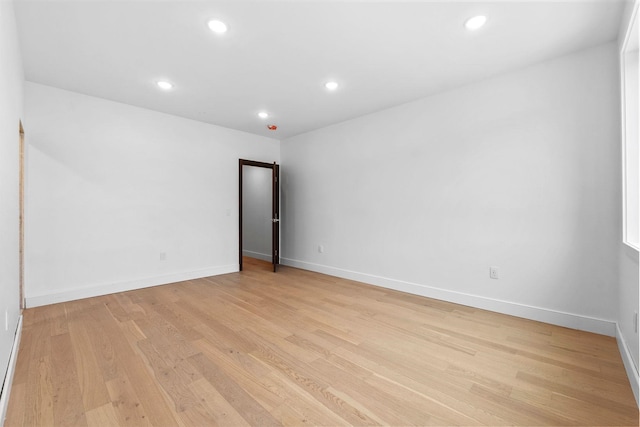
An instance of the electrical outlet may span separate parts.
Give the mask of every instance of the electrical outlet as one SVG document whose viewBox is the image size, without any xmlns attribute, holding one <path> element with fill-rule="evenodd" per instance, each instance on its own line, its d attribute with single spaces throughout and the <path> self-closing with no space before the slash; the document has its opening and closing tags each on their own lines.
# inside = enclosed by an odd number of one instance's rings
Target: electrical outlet
<svg viewBox="0 0 640 427">
<path fill-rule="evenodd" d="M 166 254 L 165 252 L 161 252 L 160 255 L 160 261 L 165 261 L 166 259 Z"/>
<path fill-rule="evenodd" d="M 322 245 L 318 245 L 318 252 L 320 253 L 324 253 L 324 246 Z"/>
<path fill-rule="evenodd" d="M 490 268 L 490 278 L 493 279 L 499 279 L 499 268 L 494 266 L 493 266 L 491 267 Z"/>
</svg>

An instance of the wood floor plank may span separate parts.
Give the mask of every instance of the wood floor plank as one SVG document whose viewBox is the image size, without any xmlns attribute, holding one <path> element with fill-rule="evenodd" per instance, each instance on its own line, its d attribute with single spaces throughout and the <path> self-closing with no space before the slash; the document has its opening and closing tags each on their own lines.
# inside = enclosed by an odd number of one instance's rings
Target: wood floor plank
<svg viewBox="0 0 640 427">
<path fill-rule="evenodd" d="M 561 426 L 572 425 L 573 423 L 571 419 L 565 416 L 548 411 L 547 409 L 530 403 L 509 397 L 503 396 L 485 387 L 475 384 L 471 387 L 470 392 L 480 398 L 479 402 L 482 402 L 483 406 L 489 408 L 489 411 L 504 418 L 512 418 L 517 415 L 524 421 L 526 425 L 542 425 Z"/>
<path fill-rule="evenodd" d="M 72 342 L 68 333 L 55 335 L 52 338 L 52 344 L 51 358 L 52 370 L 53 404 L 55 425 L 64 426 L 86 426 L 87 423 L 80 384 L 77 372 Z M 63 404 L 57 404 L 60 402 L 66 402 Z"/>
<path fill-rule="evenodd" d="M 615 339 L 370 286 L 317 273 L 282 266 L 275 275 L 267 264 L 254 259 L 246 264 L 246 271 L 25 310 L 22 337 L 6 421 L 6 426 L 203 426 L 266 426 L 415 425 L 558 426 L 562 425 L 639 426 L 639 414 Z"/>
<path fill-rule="evenodd" d="M 120 333 L 121 330 L 112 327 L 116 324 L 107 307 L 105 306 L 99 306 L 81 314 L 73 315 L 74 321 L 80 324 L 89 338 L 91 347 L 90 350 L 95 357 L 98 363 L 103 381 L 107 381 L 122 376 L 121 369 L 118 364 L 116 351 L 113 343 L 113 339 L 121 337 L 117 336 L 113 337 L 109 334 L 103 333 L 96 333 L 96 331 L 100 331 L 109 326 L 108 330 Z"/>
<path fill-rule="evenodd" d="M 116 424 L 126 426 L 144 426 L 151 425 L 151 421 L 148 416 L 144 406 L 140 402 L 140 400 L 127 378 L 116 378 L 107 382 L 106 386 L 109 392 L 113 408 L 118 421 Z"/>
<path fill-rule="evenodd" d="M 376 420 L 382 425 L 406 425 L 416 420 L 420 420 L 425 426 L 431 417 L 424 402 L 417 406 L 405 399 L 401 399 L 386 390 L 373 385 L 353 375 L 339 367 L 323 359 L 316 359 L 311 365 L 331 386 L 333 393 L 337 395 L 336 390 L 347 390 L 354 402 L 365 402 L 372 399 L 379 403 L 369 409 L 369 416 Z M 360 411 L 364 412 L 364 407 L 358 407 Z"/>
<path fill-rule="evenodd" d="M 190 360 L 202 374 L 204 378 L 216 388 L 225 399 L 226 401 L 230 403 L 243 418 L 252 425 L 269 426 L 278 426 L 283 425 L 276 419 L 215 364 L 208 360 L 201 353 L 191 357 Z"/>
<path fill-rule="evenodd" d="M 26 410 L 23 419 L 23 425 L 54 425 L 52 370 L 50 357 L 51 353 L 51 329 L 49 324 L 44 322 L 36 326 L 29 327 L 26 332 L 27 338 L 24 342 L 27 346 L 22 354 L 29 354 L 28 358 L 23 361 L 28 365 L 26 383 L 26 401 L 24 405 Z M 22 349 L 23 341 L 20 343 Z"/>
<path fill-rule="evenodd" d="M 52 380 L 52 368 L 49 354 L 31 361 L 29 379 L 27 383 L 26 404 L 25 402 L 26 412 L 23 421 L 24 425 L 31 426 L 40 425 L 55 425 L 54 408 L 54 394 Z"/>
<path fill-rule="evenodd" d="M 6 419 L 12 421 L 16 425 L 26 425 L 23 420 L 28 409 L 26 405 L 27 401 L 26 392 L 27 387 L 25 383 L 12 384 L 11 395 L 11 399 L 12 405 L 7 408 Z"/>
<path fill-rule="evenodd" d="M 245 351 L 235 346 L 236 340 L 228 341 L 215 341 L 204 339 L 194 343 L 197 348 L 206 354 L 209 359 L 219 364 L 224 364 L 229 372 L 234 374 L 238 373 L 243 378 L 260 378 L 272 371 L 266 367 L 255 359 L 252 354 L 258 347 L 254 347 L 249 350 Z"/>
<path fill-rule="evenodd" d="M 314 397 L 319 402 L 346 420 L 349 424 L 364 425 L 378 425 L 379 423 L 365 413 L 330 391 L 330 385 L 326 383 L 326 379 L 317 375 L 313 375 L 312 370 L 306 362 L 288 356 L 288 354 L 277 345 L 262 339 L 262 337 L 248 330 L 245 333 L 252 336 L 252 339 L 259 343 L 258 350 L 253 353 L 259 360 L 275 369 L 288 377 Z"/>
<path fill-rule="evenodd" d="M 523 372 L 519 372 L 516 378 L 520 380 L 543 388 L 550 391 L 555 394 L 559 394 L 572 397 L 602 408 L 615 411 L 614 412 L 630 415 L 637 411 L 637 407 L 630 402 L 622 403 L 606 397 L 595 395 L 591 392 L 588 392 L 578 388 L 565 385 Z"/>
<path fill-rule="evenodd" d="M 101 352 L 96 350 L 92 343 L 86 328 L 81 323 L 74 321 L 69 321 L 69 327 L 71 342 L 71 347 L 74 352 L 74 358 L 78 379 L 78 383 L 81 393 L 83 401 L 83 406 L 86 411 L 101 407 L 110 402 L 108 391 L 105 385 L 105 381 L 112 378 L 111 374 L 105 378 L 105 377 L 96 356 L 101 355 Z"/>
<path fill-rule="evenodd" d="M 110 401 L 109 403 L 105 404 L 102 406 L 89 410 L 86 413 L 87 423 L 89 427 L 94 427 L 115 426 L 119 425 L 118 417 L 113 405 Z"/>
<path fill-rule="evenodd" d="M 264 378 L 268 376 L 272 373 L 272 369 L 264 365 L 251 354 L 242 354 L 235 351 L 228 352 L 214 344 L 204 340 L 198 342 L 204 356 L 219 369 L 227 375 L 229 379 L 243 390 L 247 392 L 250 397 L 256 404 L 269 411 L 283 403 L 283 398 Z"/>
<path fill-rule="evenodd" d="M 456 424 L 460 425 L 471 424 L 465 418 L 469 416 L 476 420 L 478 413 L 472 410 L 476 405 L 477 399 L 469 393 L 469 385 L 459 382 L 451 381 L 451 378 L 440 376 L 436 370 L 429 371 L 390 359 L 389 354 L 379 353 L 375 350 L 370 350 L 359 346 L 349 348 L 339 348 L 335 352 L 353 362 L 369 369 L 387 379 L 419 392 L 424 396 L 434 396 L 434 399 L 426 399 L 424 404 L 430 406 L 433 413 L 438 414 L 438 418 L 451 419 L 446 425 Z M 487 415 L 481 412 L 480 423 L 487 425 L 502 425 L 491 412 Z"/>
<path fill-rule="evenodd" d="M 108 336 L 116 357 L 117 371 L 121 373 L 120 379 L 130 384 L 139 403 L 146 407 L 148 411 L 145 418 L 153 425 L 161 425 L 173 422 L 177 424 L 178 422 L 175 412 L 171 410 L 168 404 L 168 400 L 162 392 L 161 388 L 138 353 L 132 348 L 126 338 L 121 332 L 117 322 L 104 307 L 91 310 L 91 314 L 99 324 L 102 333 Z"/>
<path fill-rule="evenodd" d="M 325 406 L 315 399 L 313 395 L 282 373 L 275 371 L 260 380 L 264 385 L 278 395 L 284 402 L 270 410 L 283 424 L 296 425 L 325 426 L 339 426 L 345 424 L 345 420 L 332 411 L 327 411 Z"/>
</svg>

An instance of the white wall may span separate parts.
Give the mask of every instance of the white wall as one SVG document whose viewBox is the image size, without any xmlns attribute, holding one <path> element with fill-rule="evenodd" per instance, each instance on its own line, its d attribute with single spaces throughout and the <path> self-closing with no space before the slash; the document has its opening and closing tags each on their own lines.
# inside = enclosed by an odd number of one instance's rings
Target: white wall
<svg viewBox="0 0 640 427">
<path fill-rule="evenodd" d="M 615 334 L 620 226 L 619 190 L 620 180 L 618 67 L 615 44 L 608 44 L 407 104 L 281 141 L 283 173 L 283 263 L 434 297 L 611 335 Z M 500 280 L 489 279 L 489 266 L 500 267 Z M 320 254 L 316 247 L 323 244 L 325 252 Z"/>
<path fill-rule="evenodd" d="M 19 165 L 19 122 L 22 116 L 23 96 L 23 75 L 12 2 L 0 1 L 0 237 L 0 386 L 4 380 L 20 314 L 19 301 Z M 8 319 L 8 324 L 5 324 L 5 315 Z M 0 407 L 0 414 L 4 411 Z"/>
<path fill-rule="evenodd" d="M 27 82 L 25 86 L 25 114 L 30 128 L 27 140 L 30 149 L 28 202 L 30 209 L 27 225 L 26 290 L 27 305 L 32 306 L 238 270 L 238 158 L 270 162 L 279 161 L 279 141 Z"/>
<path fill-rule="evenodd" d="M 272 255 L 272 169 L 244 165 L 243 170 L 243 255 L 249 256 L 267 261 L 272 261 Z"/>
</svg>

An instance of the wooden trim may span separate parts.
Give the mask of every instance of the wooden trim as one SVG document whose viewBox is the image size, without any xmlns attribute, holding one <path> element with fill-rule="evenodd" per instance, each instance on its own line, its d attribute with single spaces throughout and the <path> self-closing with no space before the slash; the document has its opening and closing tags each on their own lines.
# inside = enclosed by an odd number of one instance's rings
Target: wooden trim
<svg viewBox="0 0 640 427">
<path fill-rule="evenodd" d="M 19 296 L 20 300 L 19 305 L 20 309 L 25 309 L 24 286 L 24 181 L 25 169 L 24 160 L 24 143 L 25 135 L 23 126 L 21 120 L 19 123 Z"/>
<path fill-rule="evenodd" d="M 273 271 L 276 272 L 279 261 L 280 242 L 279 241 L 280 224 L 279 195 L 279 167 L 275 162 L 272 166 L 272 217 L 274 221 L 272 224 L 272 255 Z"/>
<path fill-rule="evenodd" d="M 243 239 L 243 186 L 243 167 L 245 160 L 241 159 L 239 161 L 239 271 L 243 271 L 243 249 L 242 245 Z"/>
<path fill-rule="evenodd" d="M 268 168 L 272 169 L 275 163 L 270 163 L 255 161 L 243 159 L 240 159 L 240 164 L 242 165 L 259 167 Z"/>
</svg>

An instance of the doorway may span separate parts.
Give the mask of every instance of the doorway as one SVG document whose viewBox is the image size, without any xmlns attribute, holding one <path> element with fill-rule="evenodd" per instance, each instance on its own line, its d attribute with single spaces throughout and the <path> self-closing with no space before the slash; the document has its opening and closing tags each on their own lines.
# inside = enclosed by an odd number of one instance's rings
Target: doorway
<svg viewBox="0 0 640 427">
<path fill-rule="evenodd" d="M 279 207 L 279 165 L 269 163 L 240 159 L 239 164 L 239 270 L 242 271 L 244 266 L 244 257 L 248 256 L 253 259 L 271 263 L 273 272 L 276 272 L 279 261 L 280 224 Z"/>
</svg>

